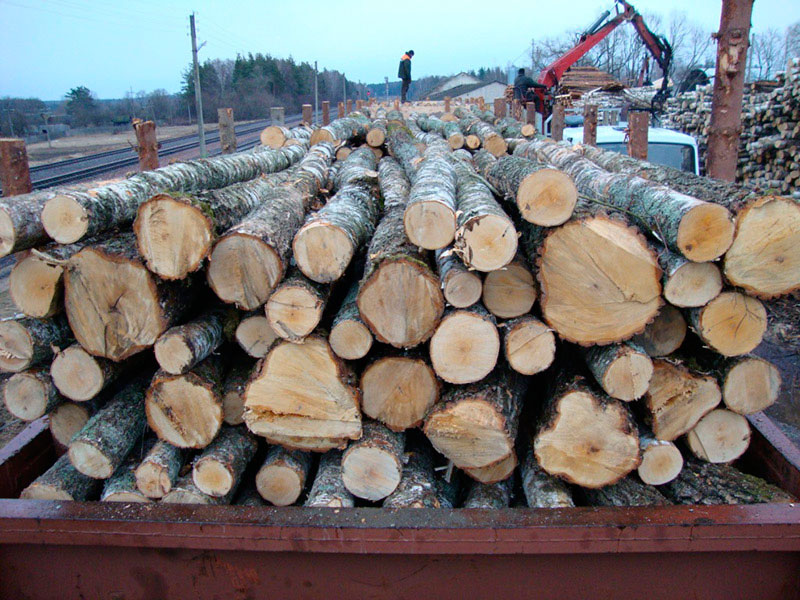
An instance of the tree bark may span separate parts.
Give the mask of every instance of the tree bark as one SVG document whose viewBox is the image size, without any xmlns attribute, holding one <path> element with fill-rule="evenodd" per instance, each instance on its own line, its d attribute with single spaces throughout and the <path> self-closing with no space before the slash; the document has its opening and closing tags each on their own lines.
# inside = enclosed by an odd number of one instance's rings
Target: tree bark
<svg viewBox="0 0 800 600">
<path fill-rule="evenodd" d="M 273 347 L 254 374 L 245 392 L 245 420 L 250 430 L 274 443 L 280 443 L 296 449 L 323 451 L 338 447 L 343 448 L 349 439 L 359 439 L 361 435 L 360 392 L 352 383 L 354 375 L 333 352 L 325 339 L 317 335 L 310 335 L 300 345 L 282 341 Z"/>
<path fill-rule="evenodd" d="M 507 153 L 507 145 L 501 134 L 490 124 L 474 116 L 469 116 L 459 120 L 459 125 L 464 134 L 476 136 L 480 141 L 480 145 L 497 158 Z"/>
<path fill-rule="evenodd" d="M 469 386 L 452 387 L 444 393 L 442 400 L 430 412 L 426 419 L 423 431 L 435 449 L 454 463 L 457 467 L 470 469 L 488 467 L 505 459 L 513 452 L 524 398 L 529 385 L 525 378 L 509 371 L 500 368 L 493 377 Z"/>
<path fill-rule="evenodd" d="M 641 506 L 663 506 L 672 504 L 658 489 L 652 486 L 640 483 L 631 477 L 627 477 L 614 484 L 600 489 L 586 489 L 582 491 L 591 506 L 611 506 L 618 507 Z"/>
<path fill-rule="evenodd" d="M 371 501 L 381 500 L 393 492 L 401 480 L 403 465 L 403 455 L 405 447 L 405 434 L 395 433 L 378 421 L 368 420 L 363 423 L 362 437 L 356 441 L 351 441 L 341 460 L 342 478 L 345 486 L 354 496 Z"/>
<path fill-rule="evenodd" d="M 456 229 L 456 205 L 457 179 L 452 165 L 444 151 L 438 147 L 428 147 L 415 173 L 407 173 L 412 180 L 412 184 L 406 206 L 403 220 L 406 234 L 412 243 L 422 248 L 429 249 L 444 248 L 453 241 Z"/>
<path fill-rule="evenodd" d="M 136 443 L 143 436 L 146 425 L 144 403 L 147 381 L 144 377 L 140 377 L 129 384 L 91 418 L 84 427 L 72 440 L 69 447 L 70 460 L 77 470 L 86 475 L 98 479 L 108 479 L 122 463 Z"/>
<path fill-rule="evenodd" d="M 244 393 L 251 374 L 254 369 L 254 364 L 250 361 L 235 361 L 234 365 L 226 375 L 223 390 L 223 419 L 226 424 L 233 426 L 244 423 Z"/>
<path fill-rule="evenodd" d="M 68 346 L 72 340 L 72 333 L 66 319 L 62 315 L 46 320 L 39 320 L 27 318 L 0 322 L 0 372 L 14 373 L 49 362 L 57 348 Z"/>
<path fill-rule="evenodd" d="M 213 442 L 206 447 L 201 454 L 194 462 L 192 470 L 192 478 L 196 487 L 206 494 L 217 497 L 223 497 L 232 493 L 238 486 L 245 469 L 255 455 L 258 448 L 258 443 L 256 439 L 244 426 L 235 427 L 225 426 L 220 432 Z"/>
<path fill-rule="evenodd" d="M 640 398 L 647 391 L 653 371 L 652 361 L 645 351 L 631 342 L 619 344 L 613 344 L 606 346 L 594 346 L 585 350 L 584 357 L 588 367 L 597 382 L 610 397 L 628 402 Z"/>
<path fill-rule="evenodd" d="M 267 501 L 276 506 L 288 506 L 294 504 L 300 497 L 305 487 L 311 464 L 311 453 L 294 450 L 287 450 L 279 446 L 272 446 L 268 452 L 264 462 L 256 475 L 256 485 L 260 495 Z"/>
<path fill-rule="evenodd" d="M 556 351 L 556 340 L 552 330 L 543 323 L 531 315 L 527 315 L 508 321 L 502 325 L 504 355 L 510 367 L 522 375 L 533 375 L 548 369 L 555 359 Z"/>
<path fill-rule="evenodd" d="M 119 362 L 153 345 L 160 335 L 184 316 L 192 299 L 191 282 L 167 282 L 154 277 L 140 262 L 133 233 L 116 236 L 94 246 L 84 248 L 70 259 L 65 279 L 65 303 L 68 320 L 77 340 L 89 353 Z"/>
<path fill-rule="evenodd" d="M 204 493 L 195 486 L 193 482 L 191 473 L 187 473 L 178 480 L 171 489 L 161 500 L 162 503 L 171 504 L 208 505 L 221 505 L 230 504 L 235 490 L 231 492 L 228 496 L 220 497 L 211 496 Z"/>
<path fill-rule="evenodd" d="M 169 374 L 178 375 L 186 373 L 217 350 L 238 326 L 238 316 L 235 312 L 216 309 L 205 312 L 188 323 L 171 328 L 159 337 L 154 346 L 154 353 L 160 367 Z"/>
<path fill-rule="evenodd" d="M 355 504 L 354 498 L 345 486 L 342 477 L 342 468 L 341 464 L 342 454 L 341 450 L 331 450 L 321 456 L 313 484 L 305 502 L 305 507 L 353 508 Z"/>
<path fill-rule="evenodd" d="M 490 484 L 486 484 L 475 481 L 471 485 L 466 500 L 464 501 L 463 508 L 493 509 L 499 509 L 508 508 L 510 503 L 510 484 L 506 481 L 502 481 Z"/>
<path fill-rule="evenodd" d="M 328 125 L 315 130 L 310 137 L 310 143 L 312 146 L 322 142 L 338 143 L 352 141 L 363 141 L 368 133 L 371 124 L 371 120 L 362 113 L 353 111 L 345 117 L 337 119 L 332 122 Z"/>
<path fill-rule="evenodd" d="M 293 128 L 289 128 L 279 125 L 272 125 L 265 128 L 260 135 L 260 141 L 262 145 L 274 149 L 283 148 L 287 141 L 292 140 L 309 143 L 314 130 L 307 125 L 302 124 Z"/>
<path fill-rule="evenodd" d="M 146 453 L 153 443 L 153 439 L 147 439 L 144 443 L 140 444 L 141 448 L 134 448 L 125 460 L 116 470 L 111 477 L 106 480 L 99 500 L 106 502 L 147 503 L 153 501 L 140 491 L 137 486 L 135 473 L 142 455 Z"/>
<path fill-rule="evenodd" d="M 462 148 L 465 142 L 465 138 L 463 133 L 457 123 L 453 122 L 444 121 L 432 115 L 424 115 L 422 114 L 417 117 L 416 123 L 423 131 L 439 133 L 447 142 L 451 149 L 456 150 Z"/>
<path fill-rule="evenodd" d="M 396 489 L 383 502 L 383 508 L 440 508 L 441 504 L 437 494 L 430 450 L 425 446 L 420 445 L 407 453 L 401 480 Z"/>
<path fill-rule="evenodd" d="M 479 303 L 464 309 L 448 309 L 432 338 L 430 344 L 431 363 L 436 374 L 445 381 L 455 384 L 473 383 L 481 380 L 493 370 L 498 360 L 500 348 L 500 340 L 495 318 Z"/>
<path fill-rule="evenodd" d="M 373 337 L 371 332 L 360 316 L 356 301 L 359 288 L 358 282 L 354 282 L 350 287 L 340 307 L 333 320 L 329 336 L 329 342 L 332 349 L 340 358 L 347 360 L 358 360 L 367 355 L 373 343 Z"/>
<path fill-rule="evenodd" d="M 751 433 L 747 418 L 726 409 L 715 409 L 702 417 L 686 437 L 687 446 L 696 457 L 713 463 L 729 463 L 738 458 L 746 451 L 749 445 Z"/>
<path fill-rule="evenodd" d="M 20 494 L 20 499 L 47 500 L 84 501 L 96 498 L 101 486 L 101 481 L 84 475 L 74 468 L 69 459 L 68 455 L 64 454 L 42 475 L 37 478 L 27 487 Z"/>
<path fill-rule="evenodd" d="M 308 335 L 315 330 L 321 319 L 331 291 L 331 285 L 317 283 L 306 278 L 298 269 L 292 268 L 284 280 L 275 288 L 266 304 L 265 312 L 271 329 L 281 338 L 294 342 L 300 342 Z"/>
<path fill-rule="evenodd" d="M 121 376 L 129 372 L 141 362 L 135 359 L 117 363 L 110 360 L 93 356 L 86 351 L 83 347 L 76 343 L 57 353 L 50 367 L 50 375 L 54 384 L 63 396 L 77 402 L 89 401 Z"/>
<path fill-rule="evenodd" d="M 386 146 L 390 154 L 402 167 L 409 179 L 413 179 L 415 173 L 422 158 L 422 154 L 416 145 L 413 137 L 406 124 L 402 119 L 402 114 L 400 120 L 390 118 L 391 112 L 387 116 L 388 121 Z"/>
<path fill-rule="evenodd" d="M 706 305 L 689 311 L 689 320 L 695 332 L 712 349 L 725 356 L 735 356 L 747 354 L 752 351 L 761 343 L 767 327 L 767 315 L 763 304 L 758 300 L 734 291 L 728 291 L 722 293 Z"/>
<path fill-rule="evenodd" d="M 222 382 L 223 366 L 221 358 L 213 355 L 184 375 L 171 375 L 161 371 L 156 373 L 147 392 L 146 409 L 148 423 L 159 438 L 181 448 L 204 448 L 210 444 L 219 432 L 223 421 L 222 395 Z"/>
<path fill-rule="evenodd" d="M 9 413 L 16 418 L 28 422 L 33 421 L 50 412 L 65 401 L 52 382 L 49 373 L 49 369 L 40 367 L 14 374 L 6 381 L 3 387 L 3 396 L 5 405 Z"/>
<path fill-rule="evenodd" d="M 437 268 L 444 297 L 449 304 L 457 308 L 467 308 L 480 300 L 483 286 L 480 276 L 473 271 L 468 270 L 464 263 L 451 246 L 451 248 L 436 250 L 435 255 Z"/>
<path fill-rule="evenodd" d="M 146 455 L 136 469 L 135 474 L 137 487 L 146 497 L 154 499 L 161 499 L 170 492 L 177 481 L 188 456 L 187 450 L 173 446 L 167 442 L 159 439 Z"/>
<path fill-rule="evenodd" d="M 495 124 L 496 128 L 507 141 L 510 138 L 529 138 L 535 136 L 535 126 L 530 123 L 523 123 L 512 117 L 506 117 L 498 120 Z"/>
<path fill-rule="evenodd" d="M 548 473 L 539 466 L 531 446 L 527 452 L 521 468 L 522 487 L 524 492 L 528 507 L 533 508 L 571 508 L 575 506 L 571 491 L 564 481 Z"/>
<path fill-rule="evenodd" d="M 627 408 L 621 403 L 593 390 L 582 377 L 562 374 L 557 379 L 548 395 L 534 441 L 535 456 L 540 466 L 548 473 L 583 487 L 598 488 L 615 483 L 639 466 L 640 461 L 638 433 Z"/>
</svg>

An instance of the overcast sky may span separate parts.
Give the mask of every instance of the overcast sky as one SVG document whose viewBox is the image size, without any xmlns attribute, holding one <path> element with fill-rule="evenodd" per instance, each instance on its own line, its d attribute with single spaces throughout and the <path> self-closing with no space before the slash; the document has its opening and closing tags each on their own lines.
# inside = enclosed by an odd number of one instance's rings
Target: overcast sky
<svg viewBox="0 0 800 600">
<path fill-rule="evenodd" d="M 343 70 L 350 79 L 370 83 L 382 81 L 385 75 L 394 80 L 400 55 L 407 49 L 415 49 L 412 76 L 445 75 L 482 66 L 502 66 L 523 60 L 531 39 L 551 36 L 588 26 L 604 9 L 613 7 L 613 0 L 567 0 L 563 1 L 509 0 L 472 7 L 469 1 L 404 0 L 389 2 L 379 0 L 275 1 L 229 0 L 225 2 L 170 0 L 97 1 L 93 0 L 0 0 L 0 96 L 33 96 L 48 100 L 60 99 L 71 87 L 86 85 L 100 98 L 121 98 L 126 92 L 162 88 L 174 93 L 180 89 L 181 72 L 191 61 L 188 15 L 195 10 L 199 40 L 207 42 L 200 52 L 200 58 L 234 58 L 237 53 L 262 52 L 278 57 L 293 56 L 296 61 L 319 61 L 319 67 Z M 660 14 L 667 21 L 670 11 L 685 11 L 690 19 L 711 31 L 718 27 L 721 2 L 712 0 L 632 0 L 639 12 Z M 800 0 L 756 0 L 753 15 L 753 30 L 780 29 L 800 20 Z"/>
</svg>

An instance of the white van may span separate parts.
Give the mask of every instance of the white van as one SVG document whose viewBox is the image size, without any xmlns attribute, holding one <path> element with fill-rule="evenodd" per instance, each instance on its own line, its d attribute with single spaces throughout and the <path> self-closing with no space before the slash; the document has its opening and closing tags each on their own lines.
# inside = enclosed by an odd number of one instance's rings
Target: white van
<svg viewBox="0 0 800 600">
<path fill-rule="evenodd" d="M 699 157 L 697 143 L 691 136 L 665 128 L 651 127 L 648 131 L 648 161 L 657 164 L 661 164 L 699 175 Z M 625 138 L 627 123 L 621 122 L 617 126 L 598 126 L 596 144 L 600 148 L 621 153 L 627 155 L 627 142 Z M 565 142 L 578 143 L 583 142 L 583 127 L 566 127 L 562 136 Z"/>
</svg>

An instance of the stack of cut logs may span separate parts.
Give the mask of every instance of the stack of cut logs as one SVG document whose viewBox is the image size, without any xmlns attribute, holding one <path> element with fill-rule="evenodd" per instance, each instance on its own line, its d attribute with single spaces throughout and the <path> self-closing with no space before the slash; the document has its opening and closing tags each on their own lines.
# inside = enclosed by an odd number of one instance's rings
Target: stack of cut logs
<svg viewBox="0 0 800 600">
<path fill-rule="evenodd" d="M 344 507 L 379 502 L 385 507 L 470 507 L 608 505 L 790 501 L 789 495 L 728 465 L 749 447 L 748 416 L 775 402 L 781 381 L 775 366 L 752 354 L 768 326 L 761 299 L 786 294 L 800 286 L 800 205 L 788 198 L 768 196 L 598 150 L 535 139 L 531 127 L 476 109 L 409 117 L 377 107 L 372 115 L 357 111 L 316 130 L 268 128 L 257 151 L 180 163 L 120 180 L 37 192 L 0 202 L 0 247 L 4 254 L 23 250 L 10 278 L 11 295 L 26 318 L 0 323 L 0 368 L 10 374 L 2 393 L 10 413 L 29 421 L 47 414 L 53 436 L 68 451 L 21 494 L 24 498 L 220 504 L 229 503 Z"/>
<path fill-rule="evenodd" d="M 737 172 L 737 181 L 800 197 L 800 58 L 789 62 L 786 73 L 778 74 L 779 87 L 767 92 L 756 91 L 753 86 L 745 86 L 742 108 L 742 129 Z M 698 139 L 701 163 L 704 163 L 710 123 L 712 90 L 710 85 L 668 99 L 665 126 L 687 133 Z"/>
</svg>

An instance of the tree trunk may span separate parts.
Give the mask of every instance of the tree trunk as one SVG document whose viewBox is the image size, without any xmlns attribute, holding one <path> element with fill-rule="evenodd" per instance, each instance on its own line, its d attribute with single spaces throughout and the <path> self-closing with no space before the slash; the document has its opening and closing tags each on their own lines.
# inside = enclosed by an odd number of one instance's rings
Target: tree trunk
<svg viewBox="0 0 800 600">
<path fill-rule="evenodd" d="M 90 354 L 119 362 L 153 345 L 160 335 L 184 316 L 192 299 L 189 282 L 166 282 L 155 277 L 142 265 L 138 256 L 133 234 L 121 234 L 97 245 L 85 248 L 70 259 L 65 279 L 65 303 L 68 320 L 77 340 Z"/>
<path fill-rule="evenodd" d="M 485 276 L 483 284 L 482 301 L 487 310 L 498 318 L 509 319 L 516 318 L 530 312 L 537 297 L 537 291 L 532 270 L 522 254 L 518 253 L 512 261 L 500 269 L 490 272 Z"/>
<path fill-rule="evenodd" d="M 48 235 L 61 244 L 75 243 L 84 237 L 129 225 L 136 216 L 139 206 L 153 195 L 162 192 L 195 192 L 226 187 L 239 182 L 252 180 L 262 175 L 286 169 L 304 154 L 295 148 L 283 148 L 279 150 L 260 150 L 176 163 L 155 170 L 138 173 L 124 180 L 96 187 L 86 191 L 67 191 L 59 193 L 46 202 L 41 212 L 41 221 Z"/>
<path fill-rule="evenodd" d="M 370 364 L 366 366 L 361 376 L 360 386 L 362 391 L 362 399 L 361 408 L 364 414 L 383 423 L 392 431 L 401 431 L 419 426 L 429 409 L 439 400 L 440 385 L 433 370 L 421 352 L 412 351 L 402 352 L 387 352 L 374 358 Z"/>
<path fill-rule="evenodd" d="M 781 375 L 776 366 L 762 358 L 752 355 L 730 358 L 725 358 L 710 352 L 706 352 L 699 355 L 693 355 L 702 371 L 715 375 L 721 387 L 723 401 L 729 410 L 742 415 L 750 415 L 766 409 L 777 401 L 781 387 Z"/>
<path fill-rule="evenodd" d="M 403 454 L 405 446 L 405 434 L 395 433 L 379 422 L 368 420 L 363 423 L 362 437 L 356 441 L 351 441 L 341 460 L 342 479 L 346 487 L 354 496 L 371 501 L 382 500 L 395 490 L 401 479 L 403 464 Z"/>
<path fill-rule="evenodd" d="M 593 390 L 583 378 L 562 374 L 554 384 L 548 396 L 534 441 L 535 456 L 540 466 L 546 471 L 571 483 L 590 488 L 599 488 L 614 483 L 638 467 L 641 461 L 638 434 L 627 408 L 621 403 Z"/>
<path fill-rule="evenodd" d="M 221 505 L 230 504 L 235 490 L 227 496 L 221 497 L 217 497 L 206 494 L 197 488 L 193 482 L 191 473 L 187 473 L 178 480 L 171 489 L 161 500 L 162 503 L 171 504 L 210 505 Z"/>
<path fill-rule="evenodd" d="M 682 365 L 673 363 L 664 359 L 653 360 L 654 369 L 649 388 L 643 399 L 642 407 L 645 412 L 645 419 L 651 427 L 654 434 L 660 440 L 672 441 L 691 430 L 703 416 L 715 408 L 721 400 L 721 394 L 718 384 L 713 377 L 700 375 L 692 372 Z"/>
<path fill-rule="evenodd" d="M 680 310 L 668 304 L 663 306 L 653 321 L 648 324 L 643 332 L 633 337 L 632 341 L 643 348 L 651 357 L 662 357 L 670 355 L 681 346 L 686 335 L 687 327 L 686 322 Z"/>
<path fill-rule="evenodd" d="M 510 138 L 529 138 L 535 136 L 535 126 L 530 123 L 522 123 L 516 119 L 511 117 L 504 117 L 495 123 L 496 128 L 507 141 Z"/>
<path fill-rule="evenodd" d="M 529 508 L 571 508 L 575 506 L 571 491 L 564 481 L 548 473 L 539 466 L 531 446 L 526 453 L 521 469 L 522 488 Z"/>
<path fill-rule="evenodd" d="M 84 501 L 96 498 L 101 486 L 101 481 L 84 475 L 75 469 L 71 463 L 68 455 L 64 454 L 42 475 L 37 478 L 27 487 L 20 494 L 20 499 L 43 500 Z"/>
<path fill-rule="evenodd" d="M 588 197 L 593 202 L 620 210 L 634 219 L 640 227 L 685 257 L 696 262 L 710 261 L 722 256 L 730 246 L 733 238 L 733 225 L 729 211 L 722 206 L 702 201 L 634 176 L 609 173 L 565 146 L 542 141 L 533 141 L 517 147 L 514 155 L 542 160 L 562 170 L 573 179 L 579 192 Z"/>
<path fill-rule="evenodd" d="M 640 398 L 647 391 L 653 371 L 652 361 L 647 353 L 639 347 L 628 342 L 620 344 L 613 344 L 606 346 L 594 346 L 585 350 L 584 357 L 588 367 L 597 382 L 610 397 L 628 402 Z"/>
<path fill-rule="evenodd" d="M 750 442 L 751 433 L 747 419 L 739 414 L 723 409 L 715 409 L 702 417 L 686 437 L 687 446 L 696 457 L 713 463 L 729 463 L 738 458 L 747 450 Z"/>
<path fill-rule="evenodd" d="M 460 468 L 484 468 L 500 462 L 513 453 L 523 400 L 528 388 L 526 378 L 501 368 L 493 377 L 469 386 L 452 387 L 443 394 L 442 401 L 432 409 L 426 419 L 423 430 L 434 448 Z"/>
<path fill-rule="evenodd" d="M 137 487 L 147 498 L 160 499 L 170 492 L 177 481 L 188 456 L 187 451 L 176 447 L 162 440 L 158 440 L 146 455 L 136 469 L 135 474 Z"/>
<path fill-rule="evenodd" d="M 487 484 L 494 483 L 505 480 L 511 477 L 518 464 L 516 453 L 512 452 L 508 457 L 492 465 L 486 467 L 470 468 L 462 469 L 466 474 L 473 479 L 479 482 Z"/>
<path fill-rule="evenodd" d="M 297 449 L 323 451 L 338 447 L 343 448 L 349 439 L 359 439 L 361 435 L 360 392 L 352 383 L 354 377 L 348 368 L 333 352 L 325 339 L 317 335 L 311 335 L 299 344 L 280 342 L 272 348 L 252 377 L 245 393 L 245 420 L 250 430 L 274 443 L 280 443 Z"/>
<path fill-rule="evenodd" d="M 49 428 L 52 436 L 55 442 L 62 447 L 67 448 L 75 434 L 77 434 L 85 425 L 94 412 L 94 407 L 92 402 L 71 402 L 67 401 L 57 406 L 48 414 Z"/>
<path fill-rule="evenodd" d="M 352 141 L 356 142 L 363 141 L 367 134 L 371 125 L 371 120 L 360 112 L 351 112 L 345 117 L 337 119 L 332 122 L 328 125 L 315 130 L 310 137 L 310 144 L 313 146 L 321 142 L 337 143 Z"/>
<path fill-rule="evenodd" d="M 254 358 L 263 358 L 278 338 L 277 335 L 270 325 L 264 313 L 260 311 L 254 311 L 242 317 L 237 327 L 235 333 L 236 340 L 240 347 L 250 356 Z"/>
<path fill-rule="evenodd" d="M 356 253 L 372 237 L 381 212 L 380 201 L 377 194 L 377 163 L 371 150 L 364 148 L 355 151 L 343 162 L 335 178 L 337 192 L 318 212 L 311 214 L 293 238 L 293 254 L 299 268 L 307 277 L 318 283 L 330 283 L 341 278 Z"/>
<path fill-rule="evenodd" d="M 26 318 L 15 320 L 0 321 L 0 372 L 15 373 L 49 362 L 58 348 L 65 347 L 72 342 L 72 333 L 66 319 L 62 316 L 57 316 L 52 319 L 40 320 Z"/>
<path fill-rule="evenodd" d="M 237 361 L 225 377 L 222 402 L 223 404 L 223 419 L 226 424 L 233 426 L 244 423 L 244 393 L 251 374 L 254 369 L 254 364 L 250 361 Z"/>
<path fill-rule="evenodd" d="M 287 269 L 291 253 L 291 244 L 321 186 L 325 182 L 332 155 L 332 147 L 328 144 L 320 144 L 310 151 L 298 165 L 295 177 L 289 182 L 279 187 L 272 187 L 264 193 L 261 205 L 236 225 L 227 230 L 217 242 L 212 250 L 207 274 L 208 284 L 222 301 L 232 303 L 245 310 L 253 310 L 264 304 L 277 283 L 282 279 Z"/>
<path fill-rule="evenodd" d="M 439 285 L 438 277 L 431 271 L 427 254 L 409 241 L 405 233 L 403 223 L 404 210 L 409 196 L 409 182 L 396 160 L 382 159 L 379 165 L 379 178 L 385 209 L 385 213 L 375 232 L 367 252 L 367 260 L 357 299 L 359 313 L 378 341 L 400 348 L 413 347 L 425 341 L 432 336 L 441 318 L 444 308 L 444 301 Z"/>
<path fill-rule="evenodd" d="M 503 346 L 506 359 L 512 369 L 524 375 L 533 375 L 548 369 L 555 359 L 556 349 L 556 340 L 552 330 L 543 323 L 531 315 L 527 315 L 508 321 L 500 326 L 503 330 Z"/>
<path fill-rule="evenodd" d="M 5 383 L 3 387 L 3 396 L 5 405 L 9 413 L 16 418 L 28 422 L 33 421 L 50 412 L 65 400 L 52 382 L 48 368 L 35 368 L 12 375 Z"/>
<path fill-rule="evenodd" d="M 235 312 L 217 309 L 205 312 L 195 319 L 185 324 L 171 328 L 159 337 L 154 346 L 154 353 L 160 367 L 169 374 L 177 375 L 186 373 L 193 368 L 219 348 L 227 336 L 226 332 L 233 332 L 238 325 L 238 316 Z"/>
<path fill-rule="evenodd" d="M 539 250 L 538 273 L 542 296 L 540 302 L 545 321 L 558 332 L 561 338 L 585 346 L 622 341 L 642 331 L 655 318 L 662 304 L 660 279 L 661 274 L 656 255 L 637 231 L 616 216 L 597 214 L 594 207 L 580 202 L 572 220 L 560 227 L 549 231 Z"/>
<path fill-rule="evenodd" d="M 288 506 L 294 504 L 299 498 L 305 488 L 311 465 L 311 453 L 294 450 L 287 450 L 279 446 L 272 446 L 268 452 L 264 462 L 256 475 L 256 486 L 262 498 L 276 506 Z"/>
<path fill-rule="evenodd" d="M 358 282 L 354 282 L 350 287 L 340 307 L 333 320 L 329 336 L 329 342 L 332 349 L 340 358 L 347 360 L 358 360 L 367 355 L 373 343 L 373 337 L 371 332 L 360 316 L 356 302 L 359 286 Z"/>
<path fill-rule="evenodd" d="M 659 262 L 663 270 L 663 294 L 665 299 L 674 306 L 681 307 L 701 307 L 709 302 L 719 295 L 722 290 L 722 277 L 718 267 L 714 263 L 708 262 L 702 263 L 692 262 L 681 256 L 671 252 L 667 249 L 663 249 L 659 254 Z"/>
<path fill-rule="evenodd" d="M 385 117 L 381 118 L 380 117 L 373 120 L 373 121 L 366 136 L 366 142 L 370 147 L 379 148 L 383 145 L 386 140 L 387 134 L 387 122 Z"/>
<path fill-rule="evenodd" d="M 436 250 L 435 254 L 437 269 L 440 278 L 441 286 L 445 300 L 451 305 L 457 308 L 467 308 L 480 300 L 483 286 L 480 276 L 473 271 L 469 271 L 452 247 L 445 249 Z"/>
<path fill-rule="evenodd" d="M 522 218 L 531 223 L 542 226 L 551 227 L 565 223 L 571 216 L 578 198 L 578 192 L 571 178 L 561 171 L 542 163 L 515 156 L 503 156 L 495 160 L 491 154 L 482 150 L 476 153 L 475 159 L 480 171 L 496 189 L 510 201 L 515 203 Z"/>
<path fill-rule="evenodd" d="M 294 342 L 299 342 L 315 330 L 321 319 L 330 294 L 331 286 L 314 282 L 305 277 L 299 270 L 293 268 L 281 283 L 275 288 L 266 304 L 266 317 L 271 329 L 281 338 Z"/>
<path fill-rule="evenodd" d="M 632 506 L 663 506 L 672 504 L 658 489 L 652 486 L 640 483 L 631 477 L 626 477 L 615 484 L 599 489 L 586 489 L 582 492 L 591 506 L 599 506 L 627 507 Z"/>
<path fill-rule="evenodd" d="M 767 325 L 766 310 L 760 301 L 735 291 L 728 291 L 721 294 L 703 307 L 692 309 L 689 313 L 689 319 L 695 332 L 712 349 L 725 356 L 735 356 L 747 354 L 756 348 L 762 341 Z"/>
<path fill-rule="evenodd" d="M 663 494 L 677 504 L 695 504 L 708 505 L 731 504 L 785 503 L 798 501 L 790 494 L 758 477 L 743 473 L 730 466 L 703 462 L 695 459 L 687 461 L 679 476 L 674 480 L 660 488 Z"/>
<path fill-rule="evenodd" d="M 354 498 L 345 486 L 342 477 L 342 468 L 341 461 L 343 453 L 339 450 L 331 450 L 321 456 L 313 484 L 306 500 L 303 506 L 310 507 L 351 508 L 355 505 Z"/>
<path fill-rule="evenodd" d="M 171 375 L 161 371 L 156 373 L 147 392 L 146 409 L 148 423 L 159 438 L 181 448 L 204 448 L 210 444 L 219 432 L 223 419 L 222 396 L 222 381 L 223 365 L 220 357 L 212 355 L 186 374 L 180 375 Z"/>
<path fill-rule="evenodd" d="M 507 153 L 507 144 L 500 133 L 493 127 L 480 119 L 473 116 L 460 119 L 459 125 L 464 134 L 476 136 L 480 141 L 480 145 L 497 158 Z"/>
<path fill-rule="evenodd" d="M 139 251 L 148 269 L 165 279 L 184 279 L 189 273 L 199 270 L 206 259 L 217 236 L 236 224 L 264 202 L 274 187 L 289 181 L 295 167 L 270 176 L 232 185 L 225 188 L 188 195 L 184 193 L 159 193 L 152 196 L 138 208 L 132 231 L 136 234 Z M 293 150 L 297 157 L 293 157 L 293 162 L 304 154 L 305 148 L 298 146 Z"/>
<path fill-rule="evenodd" d="M 662 485 L 676 478 L 683 467 L 683 457 L 680 451 L 673 442 L 658 439 L 647 429 L 640 426 L 639 431 L 640 448 L 643 460 L 638 468 L 638 475 L 643 482 L 649 485 Z"/>
<path fill-rule="evenodd" d="M 457 218 L 454 247 L 466 266 L 484 272 L 493 271 L 503 267 L 513 259 L 517 251 L 517 232 L 512 221 L 495 199 L 485 180 L 477 175 L 469 163 L 454 158 L 451 162 L 456 176 L 457 192 L 456 198 Z"/>
<path fill-rule="evenodd" d="M 278 149 L 282 147 L 290 140 L 296 140 L 302 142 L 309 143 L 314 130 L 310 127 L 306 125 L 302 125 L 292 128 L 288 128 L 278 125 L 271 125 L 262 130 L 260 137 L 260 141 L 262 145 L 274 149 Z"/>
<path fill-rule="evenodd" d="M 465 142 L 465 138 L 463 133 L 457 123 L 441 120 L 432 115 L 418 115 L 416 123 L 423 131 L 439 133 L 447 142 L 451 149 L 456 150 L 462 148 Z"/>
<path fill-rule="evenodd" d="M 464 501 L 463 508 L 494 509 L 509 508 L 511 491 L 509 483 L 504 481 L 488 484 L 486 484 L 475 481 L 471 484 L 466 500 Z"/>
<path fill-rule="evenodd" d="M 387 508 L 440 508 L 441 504 L 437 494 L 430 450 L 425 446 L 421 445 L 408 453 L 403 468 L 402 477 L 397 487 L 384 501 L 382 507 Z"/>
<path fill-rule="evenodd" d="M 238 486 L 245 469 L 254 456 L 258 448 L 258 441 L 244 426 L 236 427 L 225 426 L 213 442 L 206 447 L 201 454 L 194 462 L 192 470 L 192 478 L 196 487 L 206 494 L 217 497 L 223 497 L 232 493 Z"/>
<path fill-rule="evenodd" d="M 389 118 L 387 125 L 387 136 L 386 145 L 390 154 L 402 167 L 409 179 L 413 179 L 415 173 L 422 158 L 422 154 L 416 144 L 411 132 L 402 120 L 394 120 Z"/>
<path fill-rule="evenodd" d="M 144 377 L 140 377 L 129 384 L 91 418 L 84 427 L 72 440 L 69 447 L 70 460 L 77 470 L 86 475 L 98 479 L 108 479 L 122 463 L 136 443 L 143 436 L 146 425 L 144 403 L 147 381 Z"/>
<path fill-rule="evenodd" d="M 438 147 L 428 147 L 415 173 L 407 173 L 412 179 L 412 184 L 404 214 L 404 227 L 410 242 L 424 249 L 436 249 L 443 248 L 453 242 L 456 229 L 456 195 L 457 191 L 455 171 L 444 150 Z"/>
<path fill-rule="evenodd" d="M 131 371 L 132 367 L 141 363 L 135 359 L 119 363 L 93 356 L 86 351 L 83 347 L 76 343 L 57 353 L 50 367 L 50 375 L 56 387 L 63 396 L 77 402 L 84 402 L 95 398 L 98 394 L 121 376 Z"/>
<path fill-rule="evenodd" d="M 480 381 L 492 371 L 497 363 L 500 349 L 500 340 L 495 318 L 480 303 L 464 309 L 449 309 L 446 313 L 431 339 L 430 346 L 431 363 L 436 374 L 445 381 L 455 384 L 462 384 Z"/>
</svg>

